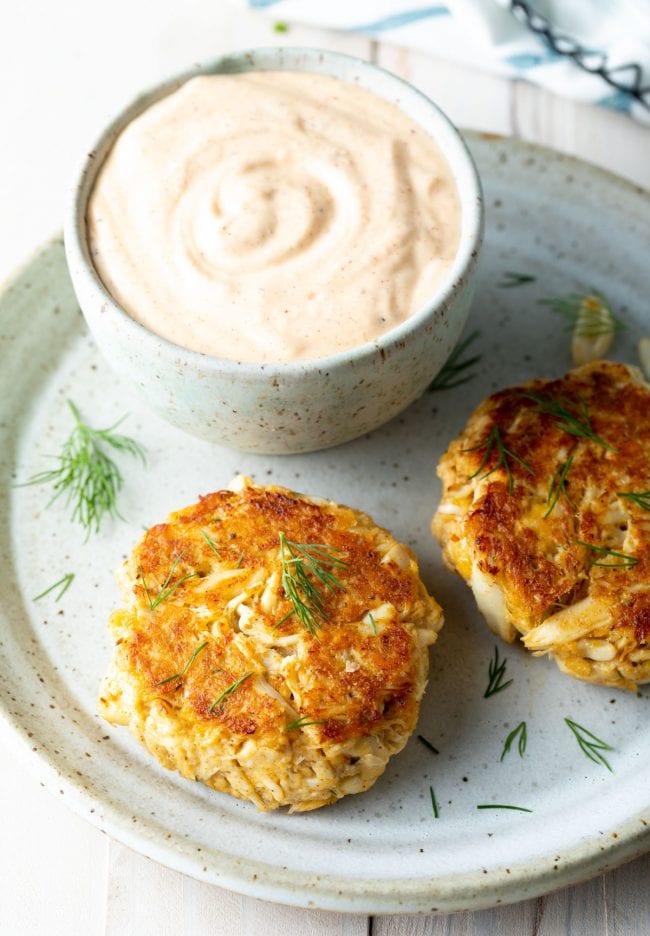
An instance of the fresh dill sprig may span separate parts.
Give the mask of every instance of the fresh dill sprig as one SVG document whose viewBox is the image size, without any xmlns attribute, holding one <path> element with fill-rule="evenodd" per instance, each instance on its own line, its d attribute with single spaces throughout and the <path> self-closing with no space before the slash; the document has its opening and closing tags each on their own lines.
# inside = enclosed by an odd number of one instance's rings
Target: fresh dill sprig
<svg viewBox="0 0 650 936">
<path fill-rule="evenodd" d="M 534 470 L 521 458 L 505 446 L 502 439 L 499 426 L 494 424 L 486 440 L 478 445 L 463 451 L 470 452 L 485 448 L 485 453 L 477 470 L 469 477 L 468 481 L 479 475 L 491 459 L 492 454 L 495 449 L 498 454 L 498 458 L 494 466 L 481 476 L 480 481 L 488 477 L 502 466 L 505 470 L 508 478 L 508 493 L 512 494 L 514 483 L 512 471 L 508 459 L 513 459 L 532 475 Z"/>
<path fill-rule="evenodd" d="M 61 587 L 54 600 L 58 602 L 68 589 L 75 577 L 75 573 L 68 573 L 31 600 L 37 601 L 56 589 L 60 586 Z"/>
<path fill-rule="evenodd" d="M 587 405 L 583 400 L 575 401 L 563 396 L 556 398 L 544 397 L 528 392 L 521 395 L 536 404 L 538 412 L 551 416 L 558 422 L 558 426 L 561 430 L 574 437 L 587 439 L 613 452 L 617 450 L 597 435 L 591 424 Z"/>
<path fill-rule="evenodd" d="M 300 718 L 286 726 L 286 731 L 294 730 L 313 725 L 323 724 L 327 719 L 314 720 L 310 720 L 308 716 L 301 716 Z"/>
<path fill-rule="evenodd" d="M 564 297 L 539 299 L 539 303 L 547 306 L 554 312 L 565 318 L 567 331 L 573 331 L 576 337 L 593 338 L 605 335 L 609 335 L 616 331 L 624 330 L 627 326 L 614 315 L 609 304 L 602 294 L 593 289 L 590 294 L 573 293 Z"/>
<path fill-rule="evenodd" d="M 373 635 L 377 636 L 377 629 L 376 622 L 374 616 L 371 611 L 370 613 L 369 611 L 368 617 L 373 630 Z"/>
<path fill-rule="evenodd" d="M 534 812 L 531 809 L 514 805 L 498 804 L 483 804 L 475 806 L 477 810 L 484 810 L 501 809 L 512 810 L 529 813 Z"/>
<path fill-rule="evenodd" d="M 287 540 L 284 533 L 280 532 L 280 553 L 282 572 L 282 585 L 285 595 L 292 605 L 292 610 L 275 626 L 277 627 L 294 614 L 308 631 L 314 635 L 321 626 L 320 622 L 329 620 L 325 610 L 322 597 L 310 574 L 327 589 L 332 592 L 346 590 L 330 569 L 347 569 L 347 563 L 335 555 L 336 549 L 320 544 L 299 544 Z"/>
<path fill-rule="evenodd" d="M 592 762 L 604 765 L 611 773 L 613 771 L 609 763 L 600 751 L 613 751 L 614 749 L 607 743 L 598 738 L 588 730 L 566 716 L 564 721 L 573 733 L 581 750 Z"/>
<path fill-rule="evenodd" d="M 229 696 L 247 679 L 254 675 L 254 671 L 251 671 L 236 680 L 221 693 L 212 703 L 208 711 L 210 713 Z"/>
<path fill-rule="evenodd" d="M 481 360 L 482 354 L 475 355 L 460 361 L 461 356 L 467 349 L 480 335 L 479 331 L 475 330 L 456 347 L 440 371 L 428 387 L 428 392 L 437 392 L 457 387 L 473 379 L 475 375 L 462 374 Z"/>
<path fill-rule="evenodd" d="M 438 750 L 434 745 L 421 735 L 418 734 L 417 737 L 420 742 L 429 750 L 436 755 L 440 754 Z"/>
<path fill-rule="evenodd" d="M 439 811 L 436 799 L 434 790 L 432 786 L 429 787 L 430 793 L 431 801 L 434 818 L 439 819 Z"/>
<path fill-rule="evenodd" d="M 219 558 L 221 557 L 220 551 L 211 537 L 203 530 L 201 530 L 201 534 L 209 547 L 215 555 Z"/>
<path fill-rule="evenodd" d="M 650 511 L 650 491 L 646 491 L 644 492 L 617 492 L 617 496 L 627 499 L 634 503 L 642 509 L 646 511 Z"/>
<path fill-rule="evenodd" d="M 94 429 L 84 422 L 76 405 L 69 399 L 67 402 L 75 421 L 74 429 L 64 444 L 60 454 L 54 457 L 58 463 L 54 468 L 37 473 L 21 486 L 52 484 L 54 492 L 48 506 L 65 494 L 65 507 L 72 506 L 71 520 L 81 524 L 88 534 L 99 531 L 101 523 L 105 516 L 120 518 L 116 504 L 118 495 L 123 485 L 123 477 L 118 467 L 106 452 L 107 448 L 139 458 L 144 464 L 145 458 L 144 449 L 130 437 L 113 432 L 126 416 L 106 429 Z"/>
<path fill-rule="evenodd" d="M 514 730 L 509 733 L 506 739 L 500 759 L 501 762 L 510 751 L 515 740 L 517 740 L 517 748 L 520 758 L 523 758 L 526 749 L 527 741 L 527 729 L 526 722 L 522 721 Z"/>
<path fill-rule="evenodd" d="M 534 282 L 536 281 L 536 277 L 532 275 L 519 273 L 512 271 L 504 271 L 501 281 L 497 284 L 499 288 L 511 288 Z"/>
<path fill-rule="evenodd" d="M 569 505 L 575 509 L 575 505 L 569 495 L 566 486 L 567 477 L 573 461 L 573 455 L 570 455 L 566 461 L 556 469 L 551 481 L 548 494 L 547 501 L 548 508 L 543 517 L 547 518 L 553 511 L 561 494 Z"/>
<path fill-rule="evenodd" d="M 167 599 L 186 581 L 198 575 L 198 573 L 194 571 L 183 576 L 174 582 L 171 581 L 178 564 L 185 553 L 181 552 L 174 560 L 164 581 L 157 594 L 153 597 L 146 582 L 141 564 L 137 567 L 149 605 L 151 611 L 155 611 L 158 606 Z"/>
<path fill-rule="evenodd" d="M 154 684 L 154 686 L 159 686 L 178 679 L 179 680 L 185 676 L 190 667 L 197 657 L 208 645 L 208 641 L 205 641 L 197 647 L 188 660 L 185 666 L 180 672 L 166 678 Z"/>
<path fill-rule="evenodd" d="M 600 567 L 611 568 L 627 568 L 635 566 L 639 561 L 637 557 L 604 547 L 579 540 L 574 540 L 577 544 L 587 548 L 599 554 L 606 555 L 621 559 L 621 562 L 608 562 L 592 560 L 591 565 Z"/>
<path fill-rule="evenodd" d="M 507 664 L 507 659 L 500 661 L 498 646 L 494 647 L 494 655 L 489 664 L 489 680 L 488 685 L 484 693 L 484 698 L 487 698 L 507 688 L 513 681 L 512 679 L 502 683 Z"/>
</svg>

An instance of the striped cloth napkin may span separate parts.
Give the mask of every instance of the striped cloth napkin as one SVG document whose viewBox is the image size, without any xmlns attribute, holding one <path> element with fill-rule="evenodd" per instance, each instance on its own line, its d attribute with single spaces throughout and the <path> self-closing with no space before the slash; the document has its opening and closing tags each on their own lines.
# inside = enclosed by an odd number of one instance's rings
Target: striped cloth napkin
<svg viewBox="0 0 650 936">
<path fill-rule="evenodd" d="M 244 0 L 249 7 L 267 12 L 277 23 L 296 22 L 360 33 L 510 77 L 519 77 L 574 99 L 622 111 L 650 124 L 650 0 L 465 0 L 317 0 Z"/>
</svg>

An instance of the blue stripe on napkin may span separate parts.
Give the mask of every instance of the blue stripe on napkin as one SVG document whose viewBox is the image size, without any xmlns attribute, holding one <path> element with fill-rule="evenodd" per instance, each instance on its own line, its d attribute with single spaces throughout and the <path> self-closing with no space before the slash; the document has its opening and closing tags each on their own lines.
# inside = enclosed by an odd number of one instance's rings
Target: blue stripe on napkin
<svg viewBox="0 0 650 936">
<path fill-rule="evenodd" d="M 554 62 L 561 58 L 559 54 L 549 49 L 549 52 L 544 54 L 523 53 L 510 55 L 505 57 L 504 61 L 515 69 L 525 70 Z"/>
<path fill-rule="evenodd" d="M 632 98 L 630 94 L 624 91 L 619 91 L 614 92 L 599 99 L 595 103 L 608 108 L 629 113 L 632 103 Z"/>
</svg>

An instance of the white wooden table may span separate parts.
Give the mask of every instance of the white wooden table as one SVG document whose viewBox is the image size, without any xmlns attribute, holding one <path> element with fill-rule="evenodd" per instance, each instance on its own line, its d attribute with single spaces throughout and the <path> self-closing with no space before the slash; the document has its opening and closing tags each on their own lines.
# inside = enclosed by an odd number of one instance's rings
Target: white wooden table
<svg viewBox="0 0 650 936">
<path fill-rule="evenodd" d="M 459 125 L 521 137 L 576 154 L 650 188 L 650 131 L 615 113 L 576 105 L 519 82 L 510 82 L 352 36 L 291 26 L 288 33 L 278 36 L 270 19 L 234 8 L 222 0 L 156 0 L 113 0 L 105 5 L 93 0 L 25 0 L 4 6 L 0 45 L 1 128 L 0 135 L 0 281 L 38 245 L 60 228 L 66 186 L 76 160 L 95 129 L 137 89 L 193 61 L 204 60 L 231 49 L 282 43 L 330 47 L 374 60 L 429 92 Z M 8 936 L 96 936 L 227 936 L 364 936 L 493 934 L 497 936 L 646 936 L 650 931 L 650 855 L 593 881 L 539 899 L 495 910 L 438 917 L 358 917 L 286 908 L 235 895 L 163 868 L 119 845 L 76 816 L 14 762 L 0 740 L 5 762 L 0 773 L 1 834 L 0 863 L 0 931 Z"/>
</svg>

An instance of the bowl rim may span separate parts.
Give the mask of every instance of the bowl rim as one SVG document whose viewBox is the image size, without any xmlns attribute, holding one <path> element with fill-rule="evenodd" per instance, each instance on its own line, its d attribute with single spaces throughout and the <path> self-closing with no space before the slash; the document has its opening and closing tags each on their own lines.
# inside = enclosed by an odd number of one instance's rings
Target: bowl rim
<svg viewBox="0 0 650 936">
<path fill-rule="evenodd" d="M 141 91 L 114 115 L 85 150 L 69 193 L 64 222 L 64 245 L 73 286 L 94 292 L 104 312 L 110 311 L 142 346 L 142 341 L 201 370 L 216 371 L 223 375 L 288 377 L 338 369 L 375 356 L 385 358 L 434 318 L 438 310 L 450 304 L 476 266 L 484 228 L 483 194 L 479 175 L 466 143 L 458 130 L 440 107 L 427 95 L 397 75 L 369 61 L 343 53 L 314 47 L 269 46 L 234 51 L 175 73 Z M 323 73 L 353 83 L 338 73 L 346 67 L 358 69 L 367 80 L 358 84 L 401 109 L 403 103 L 391 101 L 374 84 L 384 82 L 411 101 L 414 106 L 424 104 L 435 131 L 404 110 L 406 114 L 428 132 L 447 161 L 455 181 L 461 207 L 461 229 L 458 248 L 447 274 L 430 300 L 400 323 L 375 339 L 326 356 L 288 361 L 250 361 L 216 356 L 184 347 L 154 332 L 136 320 L 122 307 L 105 286 L 91 259 L 86 232 L 86 209 L 97 176 L 117 137 L 130 122 L 159 100 L 169 95 L 190 79 L 201 75 L 244 73 L 254 71 L 299 71 Z"/>
</svg>

